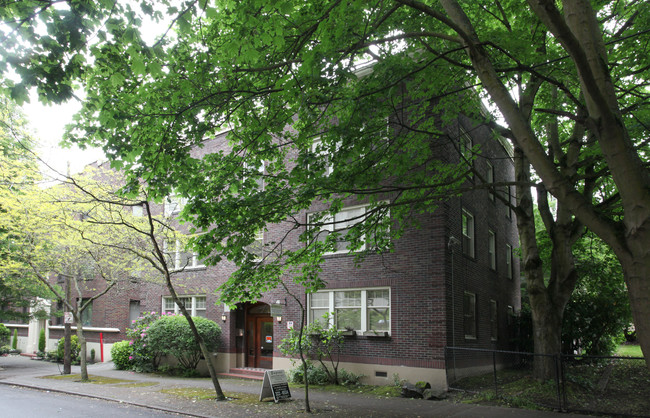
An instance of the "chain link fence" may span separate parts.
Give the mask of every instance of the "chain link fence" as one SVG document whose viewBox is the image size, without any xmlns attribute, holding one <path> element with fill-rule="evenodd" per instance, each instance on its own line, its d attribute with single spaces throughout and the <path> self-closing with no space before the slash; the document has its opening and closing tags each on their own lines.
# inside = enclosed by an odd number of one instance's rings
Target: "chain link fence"
<svg viewBox="0 0 650 418">
<path fill-rule="evenodd" d="M 524 407 L 533 406 L 568 412 L 592 413 L 622 416 L 650 417 L 650 374 L 643 358 L 610 356 L 606 357 L 564 355 L 543 355 L 521 352 L 451 347 L 447 347 L 445 351 L 448 386 L 450 390 L 457 390 L 472 394 L 486 401 L 504 401 L 511 405 Z M 546 379 L 536 379 L 535 367 L 546 370 Z"/>
</svg>

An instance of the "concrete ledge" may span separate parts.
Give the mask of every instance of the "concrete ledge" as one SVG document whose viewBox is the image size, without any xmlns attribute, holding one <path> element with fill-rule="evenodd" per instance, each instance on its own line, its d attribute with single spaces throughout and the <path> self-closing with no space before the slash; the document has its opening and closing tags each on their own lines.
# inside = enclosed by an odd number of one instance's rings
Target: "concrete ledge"
<svg viewBox="0 0 650 418">
<path fill-rule="evenodd" d="M 121 329 L 117 328 L 111 328 L 89 327 L 83 327 L 83 331 L 86 332 L 100 332 L 115 333 L 119 333 Z M 64 330 L 64 326 L 60 325 L 50 325 L 48 328 L 51 330 L 59 330 L 63 331 Z M 77 330 L 77 327 L 73 325 L 72 327 L 71 325 L 71 330 Z"/>
</svg>

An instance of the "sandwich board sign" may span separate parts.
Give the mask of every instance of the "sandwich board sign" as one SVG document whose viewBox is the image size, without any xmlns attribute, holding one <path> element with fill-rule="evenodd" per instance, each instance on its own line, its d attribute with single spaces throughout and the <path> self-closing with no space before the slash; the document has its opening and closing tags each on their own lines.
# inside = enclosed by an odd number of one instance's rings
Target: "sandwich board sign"
<svg viewBox="0 0 650 418">
<path fill-rule="evenodd" d="M 266 398 L 272 396 L 275 402 L 282 400 L 290 399 L 291 397 L 286 375 L 284 370 L 267 370 L 264 375 L 263 384 L 261 389 L 259 402 Z"/>
</svg>

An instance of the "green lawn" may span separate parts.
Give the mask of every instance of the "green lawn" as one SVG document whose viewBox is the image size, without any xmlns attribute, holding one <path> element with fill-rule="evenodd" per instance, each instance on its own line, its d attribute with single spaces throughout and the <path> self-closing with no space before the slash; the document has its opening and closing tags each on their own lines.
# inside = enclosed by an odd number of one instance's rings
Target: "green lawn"
<svg viewBox="0 0 650 418">
<path fill-rule="evenodd" d="M 616 352 L 616 355 L 624 357 L 643 357 L 643 355 L 641 349 L 639 345 L 635 345 L 625 344 L 619 346 Z"/>
</svg>

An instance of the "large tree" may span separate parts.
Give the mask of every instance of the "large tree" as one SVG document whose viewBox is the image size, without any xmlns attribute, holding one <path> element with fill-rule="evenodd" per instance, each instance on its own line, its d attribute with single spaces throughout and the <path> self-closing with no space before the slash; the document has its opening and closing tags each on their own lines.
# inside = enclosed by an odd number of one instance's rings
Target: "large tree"
<svg viewBox="0 0 650 418">
<path fill-rule="evenodd" d="M 79 190 L 97 190 L 91 186 L 95 181 L 87 177 L 79 179 L 70 179 L 70 183 L 53 185 L 45 188 L 38 181 L 24 182 L 28 178 L 38 179 L 39 175 L 25 171 L 14 172 L 15 179 L 23 179 L 22 184 L 0 190 L 0 207 L 4 208 L 0 215 L 0 239 L 12 242 L 8 258 L 0 267 L 0 274 L 5 277 L 20 277 L 23 282 L 33 281 L 47 288 L 64 306 L 65 310 L 72 313 L 81 347 L 81 381 L 88 381 L 86 341 L 84 334 L 84 324 L 93 302 L 108 292 L 130 284 L 134 277 L 139 277 L 141 281 L 150 276 L 140 260 L 127 250 L 126 246 L 141 246 L 139 236 L 111 221 L 117 215 L 106 211 L 102 205 Z M 129 218 L 128 213 L 122 213 L 119 219 Z"/>
<path fill-rule="evenodd" d="M 7 191 L 19 189 L 25 185 L 35 181 L 38 169 L 35 155 L 30 151 L 34 146 L 34 142 L 28 133 L 26 127 L 26 121 L 13 101 L 4 94 L 0 94 L 0 195 L 4 195 Z M 0 275 L 0 321 L 13 320 L 27 320 L 31 317 L 28 308 L 33 307 L 38 298 L 48 298 L 52 295 L 47 288 L 35 281 L 23 276 L 9 273 Z M 15 256 L 13 252 L 14 238 L 6 229 L 0 227 L 0 263 L 5 264 L 11 261 Z M 0 204 L 0 213 L 5 213 L 8 209 Z"/>
<path fill-rule="evenodd" d="M 111 15 L 104 26 L 99 25 L 110 8 L 73 1 L 62 20 L 46 1 L 12 8 L 4 14 L 15 20 L 10 35 L 25 33 L 36 46 L 32 52 L 51 64 L 56 60 L 39 50 L 45 43 L 29 25 L 37 3 L 54 36 L 63 22 L 75 28 L 58 49 L 48 52 L 64 57 L 55 67 L 56 81 L 38 74 L 51 68 L 37 60 L 11 60 L 25 83 L 12 86 L 15 97 L 24 97 L 24 85 L 37 84 L 45 96 L 52 87 L 65 89 L 84 66 L 82 57 L 65 51 L 89 50 L 93 56 L 93 69 L 87 73 L 88 96 L 78 129 L 70 136 L 75 141 L 103 146 L 116 167 L 131 168 L 135 179 L 141 176 L 160 197 L 172 188 L 192 198 L 186 214 L 201 228 L 219 224 L 202 242 L 204 247 L 243 262 L 247 257 L 244 249 L 266 222 L 283 222 L 291 212 L 308 207 L 316 197 L 332 203 L 331 211 L 313 222 L 321 226 L 334 216 L 345 198 L 363 193 L 376 203 L 363 227 L 354 227 L 350 239 L 361 236 L 381 219 L 388 200 L 393 219 L 406 218 L 411 210 L 430 210 L 438 200 L 441 183 L 457 190 L 459 174 L 434 159 L 437 145 L 457 143 L 456 138 L 443 136 L 440 128 L 461 111 L 478 117 L 476 92 L 487 94 L 508 123 L 502 133 L 512 140 L 521 165 L 518 197 L 524 270 L 534 278 L 542 306 L 555 321 L 576 281 L 567 249 L 583 224 L 611 247 L 623 267 L 634 317 L 644 352 L 650 352 L 649 251 L 650 198 L 647 159 L 647 71 L 647 11 L 642 2 L 566 2 L 560 5 L 551 1 L 467 3 L 445 0 L 433 4 L 398 0 L 370 2 L 215 2 L 187 1 L 159 12 L 145 1 L 139 11 L 111 2 Z M 563 209 L 547 226 L 558 238 L 557 260 L 564 258 L 566 268 L 550 286 L 543 282 L 531 208 L 529 164 Z M 154 44 L 146 45 L 138 30 L 142 15 L 162 16 L 165 12 L 174 17 L 166 34 Z M 232 148 L 199 160 L 190 151 L 225 126 L 233 128 L 228 138 Z M 285 253 L 273 259 L 301 260 L 293 265 L 308 265 L 319 259 L 318 253 Z M 377 141 L 388 117 L 394 141 Z M 257 188 L 258 168 L 264 161 L 265 194 Z M 96 28 L 98 43 L 90 49 L 84 34 Z M 268 263 L 266 278 L 278 277 L 278 263 Z M 333 154 L 333 171 L 317 157 Z M 315 279 L 314 269 L 305 269 L 301 277 Z M 393 173 L 392 184 L 376 181 Z M 262 289 L 270 285 L 264 281 L 251 288 Z M 560 343 L 552 340 L 542 352 Z"/>
</svg>

